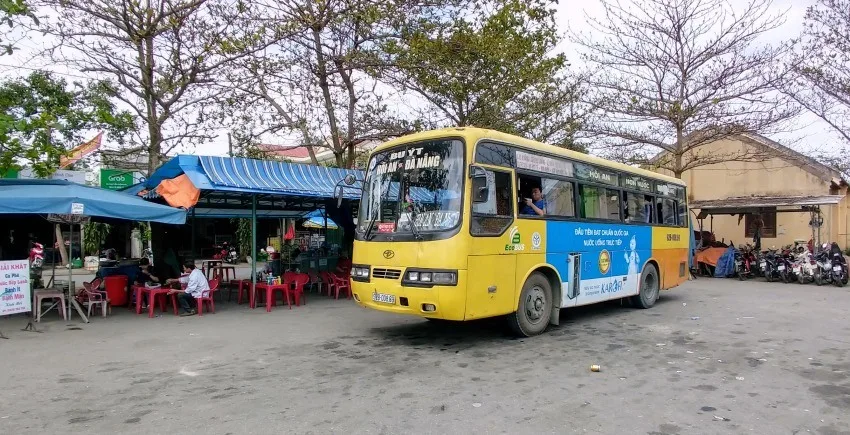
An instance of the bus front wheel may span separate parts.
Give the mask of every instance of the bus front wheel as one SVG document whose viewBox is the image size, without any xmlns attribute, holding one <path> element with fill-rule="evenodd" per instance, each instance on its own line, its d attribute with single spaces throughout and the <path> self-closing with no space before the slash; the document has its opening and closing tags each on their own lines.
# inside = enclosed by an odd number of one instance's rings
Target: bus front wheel
<svg viewBox="0 0 850 435">
<path fill-rule="evenodd" d="M 639 294 L 632 297 L 632 304 L 633 306 L 645 309 L 652 307 L 658 299 L 660 288 L 660 282 L 658 272 L 656 268 L 653 264 L 647 264 L 644 269 L 640 277 L 639 288 Z"/>
<path fill-rule="evenodd" d="M 517 335 L 528 337 L 542 333 L 548 325 L 552 312 L 552 291 L 550 282 L 545 276 L 539 273 L 534 273 L 528 278 L 523 287 L 520 296 L 518 310 L 508 316 L 509 325 Z"/>
</svg>

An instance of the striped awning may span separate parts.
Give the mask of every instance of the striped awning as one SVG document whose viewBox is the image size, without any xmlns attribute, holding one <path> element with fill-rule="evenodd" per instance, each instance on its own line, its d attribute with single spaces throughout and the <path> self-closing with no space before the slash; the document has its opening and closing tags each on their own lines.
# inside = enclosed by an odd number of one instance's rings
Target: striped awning
<svg viewBox="0 0 850 435">
<path fill-rule="evenodd" d="M 336 185 L 350 173 L 357 179 L 362 179 L 362 171 L 301 164 L 295 164 L 266 160 L 201 156 L 200 160 L 201 166 L 212 184 L 216 186 L 259 192 L 271 192 L 288 194 L 303 197 L 315 197 L 334 198 Z M 344 192 L 351 198 L 359 198 L 360 185 L 356 185 Z"/>
<path fill-rule="evenodd" d="M 331 199 L 335 197 L 336 185 L 343 185 L 343 196 L 348 199 L 360 200 L 364 171 L 302 164 L 234 157 L 179 155 L 157 169 L 144 184 L 144 188 L 153 191 L 162 180 L 169 179 L 185 174 L 197 188 L 203 191 L 210 191 L 296 197 L 318 199 Z M 460 192 L 440 191 L 435 192 L 419 187 L 415 187 L 410 190 L 414 200 L 421 203 L 432 203 L 458 197 Z M 398 197 L 398 183 L 392 183 L 387 193 L 388 197 Z M 340 182 L 349 174 L 354 175 L 356 182 L 350 186 Z"/>
</svg>

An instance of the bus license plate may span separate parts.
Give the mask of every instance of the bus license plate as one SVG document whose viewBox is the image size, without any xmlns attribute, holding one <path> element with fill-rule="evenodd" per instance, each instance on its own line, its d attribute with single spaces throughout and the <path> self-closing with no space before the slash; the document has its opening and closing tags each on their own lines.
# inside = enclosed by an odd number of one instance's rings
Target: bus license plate
<svg viewBox="0 0 850 435">
<path fill-rule="evenodd" d="M 372 296 L 373 296 L 373 301 L 382 303 L 391 304 L 395 304 L 395 295 L 385 294 L 375 292 Z"/>
<path fill-rule="evenodd" d="M 787 268 L 783 265 L 780 265 L 776 268 L 780 271 L 783 271 Z"/>
</svg>

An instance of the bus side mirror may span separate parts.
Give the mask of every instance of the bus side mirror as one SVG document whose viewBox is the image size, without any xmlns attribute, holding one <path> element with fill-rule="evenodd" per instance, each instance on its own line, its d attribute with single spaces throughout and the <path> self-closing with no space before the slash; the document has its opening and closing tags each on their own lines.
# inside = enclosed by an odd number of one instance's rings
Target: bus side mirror
<svg viewBox="0 0 850 435">
<path fill-rule="evenodd" d="M 472 196 L 473 203 L 480 203 L 487 202 L 489 198 L 489 188 L 487 180 L 486 172 L 482 167 L 472 166 L 470 172 L 470 177 L 472 181 Z"/>
</svg>

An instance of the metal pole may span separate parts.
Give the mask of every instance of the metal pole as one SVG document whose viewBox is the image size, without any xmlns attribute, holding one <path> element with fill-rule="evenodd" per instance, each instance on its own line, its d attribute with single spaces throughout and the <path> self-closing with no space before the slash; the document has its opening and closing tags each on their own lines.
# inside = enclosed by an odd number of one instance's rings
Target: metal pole
<svg viewBox="0 0 850 435">
<path fill-rule="evenodd" d="M 251 278 L 252 282 L 251 293 L 249 300 L 253 302 L 254 294 L 255 296 L 256 276 L 257 246 L 256 242 L 257 232 L 257 226 L 256 211 L 257 213 L 256 195 L 253 193 L 251 197 L 252 201 L 252 216 L 251 229 L 252 233 L 251 240 L 252 251 L 251 258 Z"/>
<path fill-rule="evenodd" d="M 72 218 L 69 227 L 69 240 L 68 265 L 68 304 L 66 304 L 66 308 L 68 311 L 68 320 L 71 321 L 72 305 L 73 301 L 72 280 L 73 247 L 73 220 Z"/>
<path fill-rule="evenodd" d="M 191 253 L 191 260 L 194 262 L 196 258 L 195 251 L 195 209 L 193 206 L 191 213 L 191 247 L 190 245 Z"/>
</svg>

